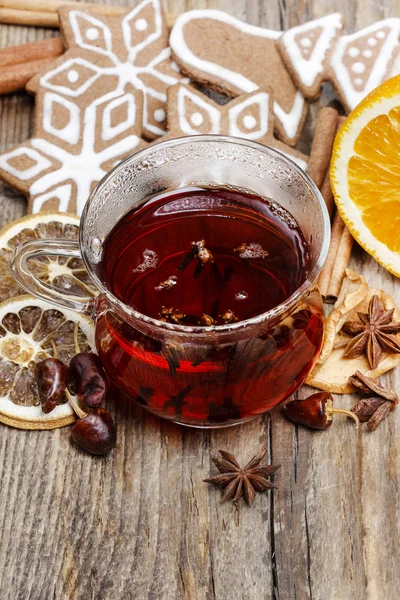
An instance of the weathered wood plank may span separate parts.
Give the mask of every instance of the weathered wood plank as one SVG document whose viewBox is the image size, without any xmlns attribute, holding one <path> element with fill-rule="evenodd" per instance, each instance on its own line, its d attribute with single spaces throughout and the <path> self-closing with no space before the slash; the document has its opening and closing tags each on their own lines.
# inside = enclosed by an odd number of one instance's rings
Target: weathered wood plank
<svg viewBox="0 0 400 600">
<path fill-rule="evenodd" d="M 339 418 L 327 433 L 314 433 L 293 426 L 282 419 L 279 410 L 238 428 L 207 432 L 187 430 L 155 419 L 130 402 L 117 397 L 113 410 L 118 428 L 118 449 L 107 459 L 94 459 L 70 444 L 68 429 L 49 432 L 21 432 L 2 426 L 0 433 L 0 593 L 2 600 L 92 599 L 183 600 L 264 600 L 376 598 L 398 597 L 399 527 L 399 419 L 393 415 L 373 434 L 356 432 L 348 421 Z M 338 0 L 334 5 L 326 0 L 234 0 L 169 0 L 167 9 L 176 13 L 195 8 L 218 8 L 254 24 L 275 28 L 286 27 L 340 9 L 345 14 L 349 31 L 388 16 L 400 16 L 400 6 L 387 0 L 383 2 Z M 283 465 L 276 476 L 279 491 L 256 498 L 255 507 L 220 505 L 218 491 L 201 482 L 214 469 L 209 456 L 220 448 L 229 449 L 245 462 L 266 442 L 270 461 Z M 0 100 L 0 151 L 28 139 L 32 126 L 32 99 L 21 93 Z M 352 262 L 354 268 L 364 273 L 371 284 L 382 286 L 400 302 L 399 283 L 356 247 Z M 0 46 L 35 40 L 54 33 L 20 27 L 0 26 Z M 23 214 L 25 201 L 1 186 L 0 190 L 1 224 Z M 303 142 L 307 147 L 317 105 L 312 107 Z M 391 373 L 386 379 L 399 390 L 398 373 Z M 340 398 L 338 402 L 351 407 L 350 398 Z M 302 389 L 298 395 L 303 398 L 310 390 Z M 133 6 L 129 0 L 114 2 Z"/>
</svg>

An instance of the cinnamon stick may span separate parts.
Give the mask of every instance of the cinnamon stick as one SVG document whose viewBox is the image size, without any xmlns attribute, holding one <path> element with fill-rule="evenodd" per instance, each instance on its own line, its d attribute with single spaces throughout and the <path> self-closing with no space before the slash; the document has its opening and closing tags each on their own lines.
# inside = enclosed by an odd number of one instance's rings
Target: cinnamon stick
<svg viewBox="0 0 400 600">
<path fill-rule="evenodd" d="M 60 7 L 65 6 L 82 10 L 88 9 L 99 15 L 108 16 L 121 16 L 129 11 L 129 6 L 112 6 L 95 3 L 87 3 L 52 0 L 38 0 L 34 2 L 25 0 L 0 0 L 0 22 L 4 23 L 44 27 L 59 28 L 59 20 L 57 11 Z M 176 15 L 171 13 L 166 13 L 166 19 L 168 27 L 171 28 L 176 19 Z"/>
<path fill-rule="evenodd" d="M 61 55 L 64 51 L 64 45 L 61 37 L 54 38 L 46 39 L 30 43 L 23 44 L 6 48 L 0 50 L 0 67 L 4 67 L 8 65 L 12 65 L 23 64 L 28 62 L 46 59 L 55 58 Z M 0 70 L 0 80 L 1 82 L 2 73 Z"/>
<path fill-rule="evenodd" d="M 57 13 L 26 10 L 17 10 L 1 7 L 0 8 L 0 23 L 4 23 L 20 25 L 24 25 L 42 27 L 59 28 L 59 19 Z"/>
<path fill-rule="evenodd" d="M 330 245 L 325 263 L 321 271 L 318 282 L 320 292 L 323 298 L 326 299 L 335 263 L 335 262 L 345 225 L 338 211 L 336 212 L 332 227 Z"/>
<path fill-rule="evenodd" d="M 98 14 L 109 16 L 119 16 L 126 13 L 129 9 L 129 7 L 108 5 L 91 2 L 85 3 L 74 1 L 71 2 L 60 0 L 0 0 L 0 7 L 10 8 L 16 10 L 28 10 L 34 12 L 51 12 L 55 13 L 61 7 L 67 4 L 73 8 L 86 8 L 91 10 L 95 10 Z"/>
<path fill-rule="evenodd" d="M 23 89 L 29 80 L 34 76 L 46 65 L 47 65 L 54 60 L 51 58 L 34 61 L 31 61 L 24 64 L 6 66 L 0 70 L 0 95 L 2 95 Z"/>
<path fill-rule="evenodd" d="M 335 211 L 335 206 L 334 197 L 330 181 L 330 173 L 328 168 L 325 178 L 320 190 L 323 198 L 325 202 L 331 221 Z"/>
<path fill-rule="evenodd" d="M 326 301 L 331 303 L 336 302 L 350 257 L 354 240 L 346 225 L 344 227 L 338 247 L 326 295 Z"/>
<path fill-rule="evenodd" d="M 307 168 L 307 173 L 320 190 L 322 186 L 328 171 L 334 141 L 337 129 L 338 119 L 338 112 L 333 108 L 329 107 L 325 107 L 320 110 Z"/>
</svg>

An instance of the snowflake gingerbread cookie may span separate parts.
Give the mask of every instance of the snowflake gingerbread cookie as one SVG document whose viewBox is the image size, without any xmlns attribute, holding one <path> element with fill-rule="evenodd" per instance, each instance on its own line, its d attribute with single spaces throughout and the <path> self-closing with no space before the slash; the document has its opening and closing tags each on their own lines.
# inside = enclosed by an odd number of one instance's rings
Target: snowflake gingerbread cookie
<svg viewBox="0 0 400 600">
<path fill-rule="evenodd" d="M 72 9 L 67 6 L 59 9 L 60 27 L 64 37 L 67 50 L 64 55 L 54 63 L 49 71 L 32 79 L 27 86 L 28 91 L 35 93 L 42 86 L 48 89 L 56 89 L 67 95 L 84 85 L 88 85 L 101 75 L 112 75 L 116 77 L 116 90 L 123 91 L 128 83 L 143 91 L 144 96 L 143 121 L 143 134 L 150 139 L 165 134 L 165 113 L 166 91 L 168 87 L 182 79 L 179 69 L 171 58 L 171 52 L 168 43 L 168 30 L 160 0 L 145 0 L 123 17 L 101 17 L 83 9 Z M 78 76 L 79 80 L 73 80 Z"/>
<path fill-rule="evenodd" d="M 167 87 L 182 78 L 170 57 L 167 28 L 159 0 L 145 0 L 124 16 L 118 18 L 98 17 L 88 11 L 64 7 L 59 10 L 61 27 L 68 50 L 47 69 L 29 82 L 27 90 L 36 94 L 34 138 L 0 156 L 0 178 L 27 196 L 29 200 L 28 210 L 33 213 L 43 209 L 55 209 L 80 214 L 94 184 L 112 167 L 144 144 L 141 138 L 142 130 L 151 138 L 165 133 L 166 114 L 165 109 Z"/>
<path fill-rule="evenodd" d="M 274 96 L 275 127 L 279 138 L 287 144 L 295 145 L 301 133 L 307 111 L 307 103 L 300 91 L 296 87 L 282 60 L 276 44 L 282 32 L 249 25 L 223 12 L 214 10 L 195 10 L 180 15 L 172 28 L 170 42 L 173 57 L 182 71 L 192 79 L 217 91 L 233 97 L 267 86 L 273 88 Z"/>
<path fill-rule="evenodd" d="M 273 94 L 270 88 L 259 89 L 251 93 L 242 95 L 223 105 L 219 105 L 207 96 L 192 87 L 182 83 L 169 87 L 167 102 L 167 108 L 168 138 L 188 135 L 207 134 L 214 134 L 227 135 L 249 139 L 277 148 L 288 156 L 304 169 L 306 168 L 308 157 L 280 141 L 274 137 L 274 127 Z"/>
<path fill-rule="evenodd" d="M 124 91 L 116 90 L 116 76 L 100 74 L 94 82 L 80 85 L 79 80 L 74 74 L 79 67 L 70 70 L 70 79 L 75 79 L 76 89 L 79 93 L 78 97 L 73 93 L 64 96 L 55 89 L 39 88 L 36 98 L 34 135 L 31 139 L 0 156 L 0 178 L 28 197 L 28 212 L 36 213 L 41 210 L 56 210 L 72 212 L 80 215 L 94 185 L 118 162 L 145 144 L 141 138 L 143 97 L 142 92 L 131 86 L 126 86 Z M 89 68 L 83 64 L 82 69 Z"/>
</svg>

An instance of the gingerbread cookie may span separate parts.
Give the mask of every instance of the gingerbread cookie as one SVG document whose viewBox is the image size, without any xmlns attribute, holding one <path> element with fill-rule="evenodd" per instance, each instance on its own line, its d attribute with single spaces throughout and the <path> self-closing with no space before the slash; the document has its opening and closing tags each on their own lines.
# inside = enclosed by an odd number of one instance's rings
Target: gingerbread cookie
<svg viewBox="0 0 400 600">
<path fill-rule="evenodd" d="M 347 109 L 351 110 L 373 89 L 390 77 L 400 73 L 399 45 L 400 27 L 400 18 L 390 18 L 376 23 L 351 35 L 343 36 L 338 40 L 330 58 L 330 67 L 328 71 L 328 76 L 331 80 L 342 102 Z"/>
<path fill-rule="evenodd" d="M 123 17 L 106 17 L 93 14 L 82 5 L 82 9 L 72 9 L 67 6 L 59 9 L 60 27 L 64 37 L 67 50 L 63 56 L 43 75 L 35 77 L 28 85 L 27 90 L 35 93 L 41 85 L 50 90 L 55 90 L 67 96 L 77 96 L 83 85 L 88 85 L 101 75 L 114 75 L 116 79 L 116 90 L 122 92 L 128 83 L 141 90 L 144 95 L 144 135 L 151 140 L 165 132 L 165 113 L 166 91 L 168 87 L 182 79 L 178 66 L 171 59 L 171 53 L 168 43 L 168 30 L 160 0 L 145 0 Z M 70 69 L 79 74 L 79 80 L 71 80 Z"/>
<path fill-rule="evenodd" d="M 277 148 L 291 158 L 304 169 L 306 169 L 308 157 L 273 137 L 274 119 L 272 90 L 268 88 L 260 89 L 248 94 L 242 95 L 222 106 L 192 87 L 181 83 L 168 88 L 167 108 L 168 138 L 200 134 L 216 134 L 227 135 L 245 138 Z"/>
<path fill-rule="evenodd" d="M 85 63 L 74 63 L 66 70 L 59 70 L 52 90 L 42 87 L 38 91 L 36 97 L 34 133 L 32 139 L 0 156 L 0 178 L 17 190 L 25 194 L 29 199 L 28 211 L 33 213 L 43 210 L 58 210 L 80 214 L 93 187 L 115 164 L 145 144 L 140 138 L 142 127 L 143 93 L 128 84 L 122 92 L 117 86 L 118 77 L 91 71 Z M 75 93 L 60 94 L 64 80 L 75 86 Z"/>
<path fill-rule="evenodd" d="M 270 86 L 274 92 L 275 127 L 279 138 L 287 144 L 294 145 L 300 136 L 307 112 L 307 103 L 301 93 L 297 89 L 281 58 L 276 42 L 281 35 L 280 32 L 249 25 L 223 12 L 212 10 L 194 10 L 179 16 L 171 32 L 170 41 L 173 57 L 182 71 L 196 81 L 204 84 L 215 90 L 234 97 L 244 93 L 249 93 L 261 87 Z"/>
<path fill-rule="evenodd" d="M 343 16 L 337 12 L 290 29 L 284 32 L 277 42 L 278 48 L 287 67 L 291 74 L 296 85 L 306 98 L 314 100 L 319 97 L 322 83 L 326 80 L 330 57 L 343 28 L 344 21 Z"/>
</svg>

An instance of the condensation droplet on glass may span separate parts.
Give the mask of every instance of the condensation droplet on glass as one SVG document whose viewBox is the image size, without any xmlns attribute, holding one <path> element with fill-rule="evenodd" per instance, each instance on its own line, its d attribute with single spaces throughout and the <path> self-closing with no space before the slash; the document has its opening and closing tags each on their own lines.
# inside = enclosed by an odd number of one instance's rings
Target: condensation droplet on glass
<svg viewBox="0 0 400 600">
<path fill-rule="evenodd" d="M 96 238 L 92 238 L 91 243 L 91 249 L 94 257 L 97 258 L 100 256 L 102 247 L 100 239 Z"/>
</svg>

